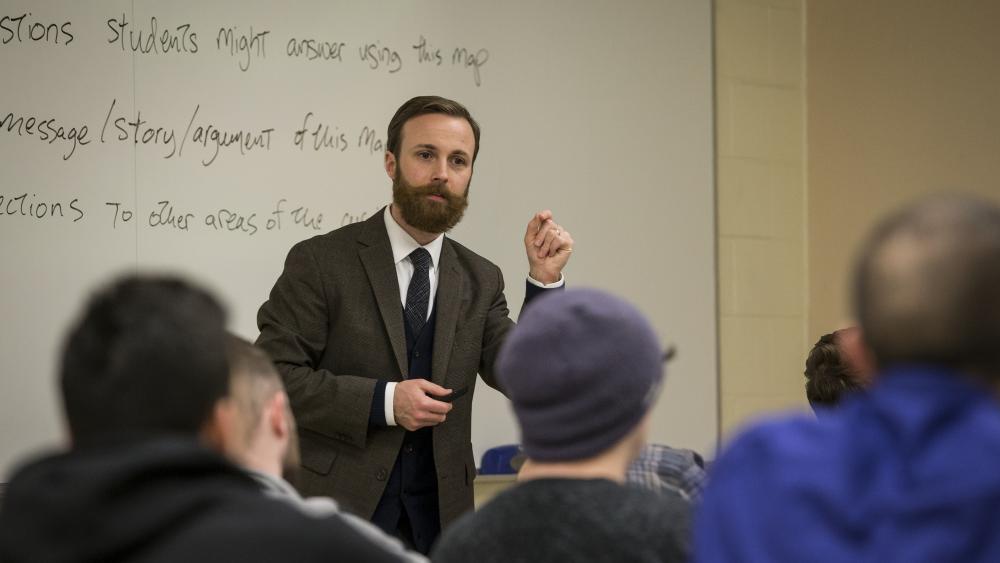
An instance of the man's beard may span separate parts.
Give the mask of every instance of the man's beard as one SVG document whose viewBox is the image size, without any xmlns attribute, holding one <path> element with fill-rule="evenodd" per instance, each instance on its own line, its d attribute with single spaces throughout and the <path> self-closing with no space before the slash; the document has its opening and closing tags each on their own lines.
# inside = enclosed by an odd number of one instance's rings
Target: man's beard
<svg viewBox="0 0 1000 563">
<path fill-rule="evenodd" d="M 400 211 L 407 224 L 423 232 L 436 234 L 448 232 L 459 223 L 468 205 L 468 186 L 464 195 L 455 195 L 444 184 L 438 183 L 416 186 L 409 184 L 403 177 L 402 169 L 397 168 L 396 176 L 393 180 L 393 201 Z M 438 195 L 446 201 L 434 201 L 429 195 Z"/>
</svg>

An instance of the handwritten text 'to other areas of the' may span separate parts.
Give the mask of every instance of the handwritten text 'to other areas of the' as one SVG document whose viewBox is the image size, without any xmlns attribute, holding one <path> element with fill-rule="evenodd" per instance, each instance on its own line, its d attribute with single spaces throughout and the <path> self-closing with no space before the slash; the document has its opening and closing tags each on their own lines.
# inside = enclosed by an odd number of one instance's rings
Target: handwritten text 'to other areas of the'
<svg viewBox="0 0 1000 563">
<path fill-rule="evenodd" d="M 88 201 L 86 197 L 67 196 L 62 198 L 54 198 L 28 192 L 12 193 L 0 192 L 0 222 L 50 224 L 85 224 L 96 216 L 100 224 L 113 230 L 121 228 L 137 228 L 183 232 L 192 232 L 198 230 L 223 233 L 240 233 L 251 237 L 261 232 L 299 230 L 318 232 L 365 220 L 378 210 L 345 211 L 335 214 L 337 223 L 331 225 L 322 212 L 313 206 L 294 202 L 281 196 L 265 211 L 229 206 L 208 209 L 202 204 L 187 205 L 168 199 L 161 199 L 149 204 L 145 210 L 136 210 L 134 205 L 120 201 Z"/>
</svg>

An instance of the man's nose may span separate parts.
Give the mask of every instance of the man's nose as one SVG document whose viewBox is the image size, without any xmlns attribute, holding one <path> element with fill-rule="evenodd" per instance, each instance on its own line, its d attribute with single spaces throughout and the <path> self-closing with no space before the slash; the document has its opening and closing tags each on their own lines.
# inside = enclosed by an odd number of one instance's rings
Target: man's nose
<svg viewBox="0 0 1000 563">
<path fill-rule="evenodd" d="M 435 182 L 447 183 L 449 174 L 448 163 L 446 159 L 440 159 L 436 161 L 432 172 L 433 174 L 432 180 Z"/>
</svg>

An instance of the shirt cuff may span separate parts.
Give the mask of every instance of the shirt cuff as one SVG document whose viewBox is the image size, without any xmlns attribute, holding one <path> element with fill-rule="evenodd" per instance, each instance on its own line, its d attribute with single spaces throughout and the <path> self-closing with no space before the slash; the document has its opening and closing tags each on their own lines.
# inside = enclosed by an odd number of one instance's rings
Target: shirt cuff
<svg viewBox="0 0 1000 563">
<path fill-rule="evenodd" d="M 387 382 L 386 384 L 384 396 L 384 409 L 385 421 L 387 426 L 397 426 L 394 416 L 393 407 L 394 390 L 397 383 L 395 382 Z"/>
<path fill-rule="evenodd" d="M 541 282 L 531 277 L 532 276 L 527 276 L 527 281 L 532 284 L 538 287 L 546 289 L 552 289 L 562 287 L 565 283 L 564 277 L 560 272 L 560 277 L 557 281 L 547 284 Z"/>
</svg>

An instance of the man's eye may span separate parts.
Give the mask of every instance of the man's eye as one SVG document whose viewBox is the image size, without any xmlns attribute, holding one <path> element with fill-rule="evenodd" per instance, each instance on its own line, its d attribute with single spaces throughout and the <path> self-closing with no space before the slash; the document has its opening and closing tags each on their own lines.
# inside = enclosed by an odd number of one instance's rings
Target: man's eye
<svg viewBox="0 0 1000 563">
<path fill-rule="evenodd" d="M 426 160 L 430 159 L 432 157 L 432 153 L 428 151 L 422 151 L 418 153 L 417 154 L 418 158 Z"/>
<path fill-rule="evenodd" d="M 452 160 L 453 164 L 457 166 L 465 166 L 467 162 L 465 158 L 463 157 L 453 157 Z"/>
</svg>

